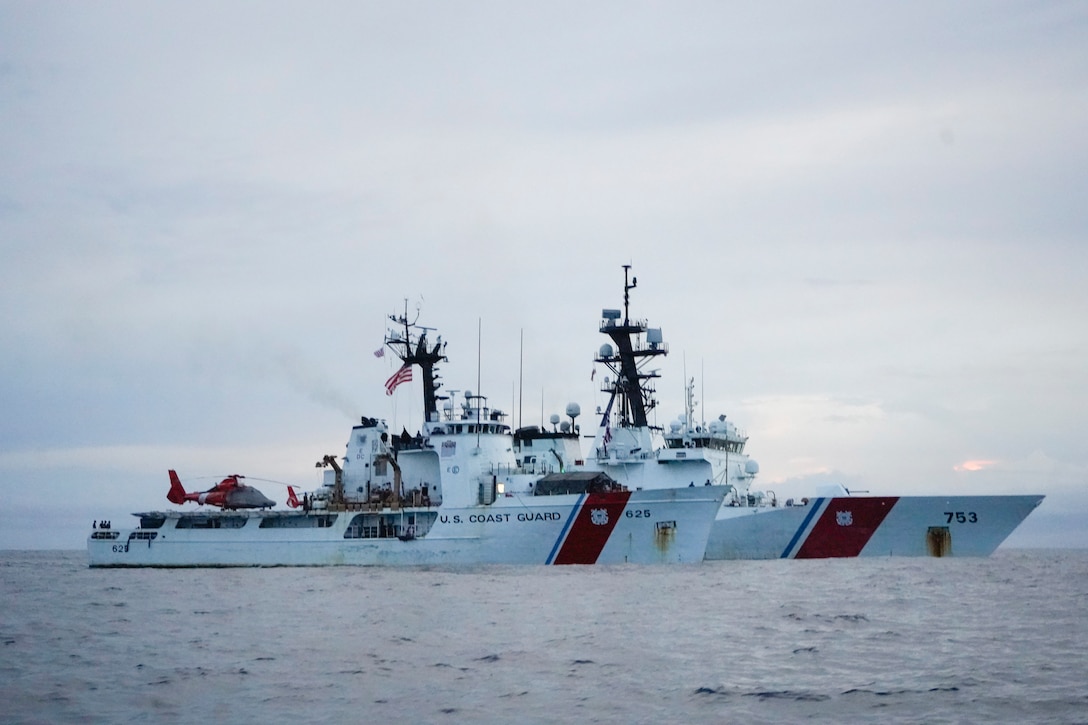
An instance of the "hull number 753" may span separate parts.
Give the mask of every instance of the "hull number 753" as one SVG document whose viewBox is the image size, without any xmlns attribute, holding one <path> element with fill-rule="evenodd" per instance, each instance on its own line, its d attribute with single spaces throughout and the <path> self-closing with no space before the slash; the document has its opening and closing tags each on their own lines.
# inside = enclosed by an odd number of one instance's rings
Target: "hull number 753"
<svg viewBox="0 0 1088 725">
<path fill-rule="evenodd" d="M 951 523 L 954 521 L 958 523 L 975 523 L 979 520 L 976 512 L 944 512 L 946 519 L 946 523 Z"/>
</svg>

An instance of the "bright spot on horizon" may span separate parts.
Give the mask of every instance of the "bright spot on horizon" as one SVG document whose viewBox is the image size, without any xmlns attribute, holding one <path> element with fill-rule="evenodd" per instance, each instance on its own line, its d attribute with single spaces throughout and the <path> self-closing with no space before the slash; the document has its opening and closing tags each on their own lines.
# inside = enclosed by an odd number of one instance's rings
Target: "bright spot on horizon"
<svg viewBox="0 0 1088 725">
<path fill-rule="evenodd" d="M 959 472 L 966 471 L 979 471 L 994 465 L 998 462 L 989 460 L 969 460 L 953 467 L 955 471 Z"/>
</svg>

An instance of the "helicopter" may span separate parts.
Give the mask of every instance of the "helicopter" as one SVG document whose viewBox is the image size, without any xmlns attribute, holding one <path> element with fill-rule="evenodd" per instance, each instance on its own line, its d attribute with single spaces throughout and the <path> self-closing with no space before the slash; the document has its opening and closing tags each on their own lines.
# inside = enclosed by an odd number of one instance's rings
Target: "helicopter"
<svg viewBox="0 0 1088 725">
<path fill-rule="evenodd" d="M 226 477 L 206 492 L 186 492 L 175 470 L 169 470 L 171 486 L 167 496 L 168 500 L 179 505 L 191 500 L 201 505 L 211 505 L 226 509 L 256 508 L 261 509 L 274 507 L 275 503 L 255 488 L 239 482 L 244 476 L 234 474 Z"/>
</svg>

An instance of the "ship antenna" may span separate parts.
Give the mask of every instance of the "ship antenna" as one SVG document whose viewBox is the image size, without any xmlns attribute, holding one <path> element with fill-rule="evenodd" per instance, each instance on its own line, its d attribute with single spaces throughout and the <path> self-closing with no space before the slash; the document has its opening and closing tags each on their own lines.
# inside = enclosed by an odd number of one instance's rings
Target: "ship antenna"
<svg viewBox="0 0 1088 725">
<path fill-rule="evenodd" d="M 686 350 L 683 356 L 684 401 L 685 399 L 685 424 L 687 429 L 686 433 L 689 434 L 692 426 L 692 417 L 691 392 L 688 381 L 686 366 Z"/>
<path fill-rule="evenodd" d="M 524 327 L 520 332 L 519 368 L 518 395 L 518 428 L 521 428 L 523 423 L 522 414 L 523 371 L 524 367 L 523 361 L 524 359 Z"/>
<path fill-rule="evenodd" d="M 478 353 L 477 376 L 477 393 L 479 394 L 481 387 L 482 344 L 482 317 L 478 317 Z M 477 450 L 480 446 L 480 429 L 481 403 L 477 400 L 477 423 L 476 427 L 477 435 Z"/>
<path fill-rule="evenodd" d="M 629 284 L 628 281 L 628 276 L 631 265 L 622 265 L 625 271 L 624 298 L 624 322 L 626 326 L 629 322 L 629 291 L 637 286 L 637 277 L 631 279 Z"/>
</svg>

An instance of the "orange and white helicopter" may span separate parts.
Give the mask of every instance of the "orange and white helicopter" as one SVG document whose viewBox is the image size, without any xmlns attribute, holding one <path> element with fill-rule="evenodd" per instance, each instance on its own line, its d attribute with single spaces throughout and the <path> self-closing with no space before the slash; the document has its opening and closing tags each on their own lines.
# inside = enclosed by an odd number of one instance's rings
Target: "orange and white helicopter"
<svg viewBox="0 0 1088 725">
<path fill-rule="evenodd" d="M 275 506 L 275 502 L 269 499 L 257 489 L 239 482 L 245 477 L 237 474 L 228 476 L 209 490 L 202 492 L 186 492 L 175 470 L 169 470 L 171 486 L 167 496 L 168 500 L 179 505 L 189 501 L 202 505 L 211 505 L 225 509 L 270 508 Z M 289 504 L 293 499 L 297 507 L 297 499 L 292 488 L 289 494 Z"/>
</svg>

